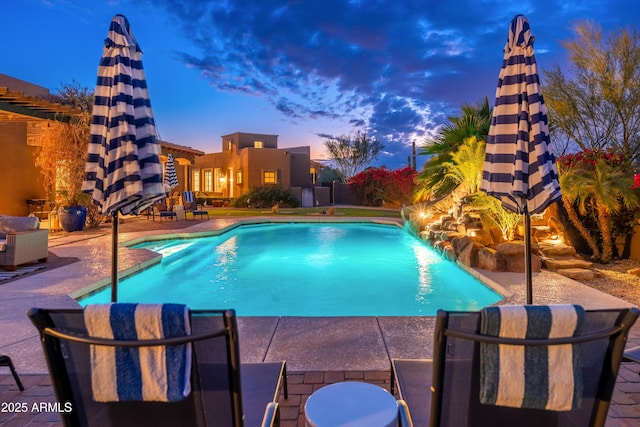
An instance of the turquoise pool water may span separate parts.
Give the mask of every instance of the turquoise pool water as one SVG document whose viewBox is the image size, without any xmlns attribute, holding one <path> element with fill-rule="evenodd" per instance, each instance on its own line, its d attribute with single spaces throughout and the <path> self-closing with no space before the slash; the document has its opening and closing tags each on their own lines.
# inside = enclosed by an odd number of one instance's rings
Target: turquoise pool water
<svg viewBox="0 0 640 427">
<path fill-rule="evenodd" d="M 319 224 L 289 223 L 241 226 L 219 236 L 151 242 L 136 246 L 164 254 L 161 263 L 123 280 L 119 284 L 118 300 L 122 302 L 141 302 L 148 303 L 181 302 L 194 309 L 215 308 L 234 308 L 239 316 L 399 316 L 434 315 L 438 309 L 459 310 L 476 310 L 501 300 L 501 296 L 422 242 L 396 226 L 360 223 Z M 82 305 L 110 302 L 110 288 L 79 301 Z"/>
</svg>

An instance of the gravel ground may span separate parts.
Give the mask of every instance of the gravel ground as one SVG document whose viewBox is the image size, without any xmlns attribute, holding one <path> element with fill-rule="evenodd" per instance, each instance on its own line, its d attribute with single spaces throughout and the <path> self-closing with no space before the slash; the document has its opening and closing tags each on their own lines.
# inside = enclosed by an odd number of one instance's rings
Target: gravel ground
<svg viewBox="0 0 640 427">
<path fill-rule="evenodd" d="M 615 260 L 606 264 L 594 263 L 593 268 L 596 272 L 596 278 L 592 280 L 579 281 L 584 284 L 634 304 L 640 306 L 640 277 L 627 273 L 628 270 L 640 267 L 640 260 Z"/>
</svg>

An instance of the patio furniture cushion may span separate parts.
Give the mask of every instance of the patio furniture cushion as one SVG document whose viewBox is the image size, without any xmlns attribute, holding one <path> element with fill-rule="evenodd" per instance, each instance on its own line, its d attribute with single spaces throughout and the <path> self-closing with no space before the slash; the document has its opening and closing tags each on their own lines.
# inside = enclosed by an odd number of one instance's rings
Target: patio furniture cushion
<svg viewBox="0 0 640 427">
<path fill-rule="evenodd" d="M 91 346 L 91 375 L 94 400 L 100 402 L 137 401 L 175 402 L 183 399 L 190 394 L 191 344 L 166 347 L 154 346 L 139 349 L 123 347 Z M 138 340 L 182 337 L 190 335 L 189 311 L 185 305 L 177 304 L 145 304 L 118 303 L 87 305 L 84 314 L 88 335 L 95 338 L 108 338 Z"/>
<path fill-rule="evenodd" d="M 6 234 L 11 233 L 23 231 L 35 230 L 39 229 L 39 221 L 38 217 L 34 216 L 25 217 L 7 216 L 2 216 L 0 219 L 0 239 L 6 239 Z"/>
</svg>

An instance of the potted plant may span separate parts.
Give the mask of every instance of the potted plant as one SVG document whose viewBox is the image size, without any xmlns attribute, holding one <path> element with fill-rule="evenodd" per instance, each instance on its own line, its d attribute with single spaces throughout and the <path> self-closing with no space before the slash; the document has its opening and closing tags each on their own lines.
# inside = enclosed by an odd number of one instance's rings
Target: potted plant
<svg viewBox="0 0 640 427">
<path fill-rule="evenodd" d="M 87 215 L 87 207 L 92 205 L 90 198 L 82 193 L 81 189 L 85 175 L 84 171 L 90 134 L 91 111 L 93 100 L 93 96 L 88 89 L 80 87 L 78 83 L 72 83 L 64 86 L 52 99 L 57 102 L 75 107 L 79 112 L 70 118 L 68 122 L 64 122 L 52 120 L 48 125 L 48 131 L 42 139 L 36 151 L 36 164 L 39 168 L 48 199 L 56 201 L 61 228 L 66 231 L 78 231 L 84 228 Z"/>
</svg>

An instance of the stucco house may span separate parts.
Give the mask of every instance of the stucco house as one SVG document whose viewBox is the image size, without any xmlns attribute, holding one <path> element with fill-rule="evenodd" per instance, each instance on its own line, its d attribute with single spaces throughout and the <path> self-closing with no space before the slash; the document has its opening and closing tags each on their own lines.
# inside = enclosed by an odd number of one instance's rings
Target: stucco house
<svg viewBox="0 0 640 427">
<path fill-rule="evenodd" d="M 291 192 L 304 206 L 325 205 L 329 203 L 328 189 L 313 187 L 314 167 L 310 158 L 310 147 L 278 148 L 278 135 L 237 132 L 222 136 L 222 148 L 220 152 L 206 154 L 197 149 L 160 140 L 161 150 L 160 162 L 166 163 L 169 153 L 173 156 L 179 185 L 172 192 L 197 191 L 214 198 L 229 199 L 241 196 L 251 188 L 277 185 Z M 0 144 L 3 154 L 0 158 L 0 181 L 3 185 L 0 194 L 0 215 L 24 215 L 35 213 L 44 218 L 54 204 L 48 200 L 39 169 L 35 164 L 36 150 L 41 141 L 47 134 L 52 120 L 67 122 L 81 111 L 48 101 L 50 94 L 49 89 L 0 73 Z"/>
<path fill-rule="evenodd" d="M 321 197 L 324 205 L 328 203 L 328 191 L 326 197 L 314 193 L 311 168 L 310 147 L 306 146 L 296 147 L 278 148 L 278 135 L 238 132 L 221 136 L 222 151 L 197 157 L 191 171 L 191 189 L 214 198 L 229 199 L 241 196 L 252 187 L 279 186 L 291 192 L 305 206 L 313 206 L 315 198 Z M 316 189 L 315 193 L 322 193 L 324 189 Z"/>
</svg>

